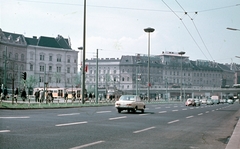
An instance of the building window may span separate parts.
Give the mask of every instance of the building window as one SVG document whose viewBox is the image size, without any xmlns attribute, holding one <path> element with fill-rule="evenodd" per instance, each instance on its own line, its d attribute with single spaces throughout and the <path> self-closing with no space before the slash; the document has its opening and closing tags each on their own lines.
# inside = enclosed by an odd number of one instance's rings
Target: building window
<svg viewBox="0 0 240 149">
<path fill-rule="evenodd" d="M 70 73 L 70 67 L 67 67 L 67 73 Z"/>
<path fill-rule="evenodd" d="M 18 53 L 16 53 L 15 56 L 15 60 L 18 60 Z"/>
<path fill-rule="evenodd" d="M 61 67 L 57 66 L 57 72 L 61 72 Z"/>
<path fill-rule="evenodd" d="M 49 56 L 49 61 L 52 61 L 52 55 Z"/>
<path fill-rule="evenodd" d="M 127 77 L 127 81 L 129 81 L 129 77 Z"/>
<path fill-rule="evenodd" d="M 74 74 L 76 74 L 77 70 L 77 68 L 74 68 Z"/>
<path fill-rule="evenodd" d="M 30 71 L 33 71 L 33 64 L 30 64 Z"/>
<path fill-rule="evenodd" d="M 42 54 L 40 54 L 40 60 L 43 61 L 44 61 L 44 55 Z"/>
<path fill-rule="evenodd" d="M 77 63 L 77 61 L 78 60 L 74 59 L 74 63 Z"/>
<path fill-rule="evenodd" d="M 24 54 L 21 54 L 21 61 L 24 61 Z"/>
<path fill-rule="evenodd" d="M 56 78 L 56 83 L 61 83 L 61 79 L 60 78 Z"/>
<path fill-rule="evenodd" d="M 50 76 L 48 79 L 48 83 L 51 83 L 52 82 L 52 78 Z"/>
<path fill-rule="evenodd" d="M 39 78 L 39 82 L 44 82 L 44 77 L 40 76 Z"/>
<path fill-rule="evenodd" d="M 49 66 L 49 72 L 52 72 L 52 66 Z"/>
<path fill-rule="evenodd" d="M 122 81 L 124 82 L 124 77 L 122 77 Z"/>
<path fill-rule="evenodd" d="M 69 59 L 68 57 L 67 62 L 70 63 L 70 58 Z"/>
<path fill-rule="evenodd" d="M 61 56 L 57 56 L 57 62 L 61 62 Z"/>
<path fill-rule="evenodd" d="M 40 65 L 40 72 L 44 72 L 44 66 L 42 65 Z"/>
</svg>

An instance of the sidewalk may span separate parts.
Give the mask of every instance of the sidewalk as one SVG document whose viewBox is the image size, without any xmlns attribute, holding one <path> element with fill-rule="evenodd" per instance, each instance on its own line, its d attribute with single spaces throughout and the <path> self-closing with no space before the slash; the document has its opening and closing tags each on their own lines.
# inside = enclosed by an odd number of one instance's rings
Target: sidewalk
<svg viewBox="0 0 240 149">
<path fill-rule="evenodd" d="M 238 123 L 237 123 L 233 132 L 227 145 L 225 149 L 240 149 L 240 119 L 239 117 Z"/>
</svg>

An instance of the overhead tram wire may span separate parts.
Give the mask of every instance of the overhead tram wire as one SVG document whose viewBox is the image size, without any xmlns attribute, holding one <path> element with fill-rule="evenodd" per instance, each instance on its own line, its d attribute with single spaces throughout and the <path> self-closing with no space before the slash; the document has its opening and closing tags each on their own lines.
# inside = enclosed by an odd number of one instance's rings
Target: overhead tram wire
<svg viewBox="0 0 240 149">
<path fill-rule="evenodd" d="M 193 19 L 187 12 L 186 10 L 185 12 L 185 10 L 177 0 L 175 0 L 178 4 L 183 10 L 185 13 L 185 15 L 189 15 L 188 16 L 191 20 L 199 36 L 201 40 L 209 55 L 213 61 L 214 61 L 214 60 L 207 47 L 198 29 L 196 26 L 196 25 Z M 198 12 L 195 12 L 195 16 L 197 13 Z"/>
<path fill-rule="evenodd" d="M 187 27 L 183 21 L 181 17 L 180 17 L 172 10 L 170 6 L 167 5 L 164 1 L 164 0 L 161 1 L 176 15 L 180 20 L 187 31 L 193 40 L 194 42 L 202 53 L 207 60 L 208 60 L 207 56 L 205 55 L 201 48 L 196 41 L 193 36 L 190 32 Z"/>
</svg>

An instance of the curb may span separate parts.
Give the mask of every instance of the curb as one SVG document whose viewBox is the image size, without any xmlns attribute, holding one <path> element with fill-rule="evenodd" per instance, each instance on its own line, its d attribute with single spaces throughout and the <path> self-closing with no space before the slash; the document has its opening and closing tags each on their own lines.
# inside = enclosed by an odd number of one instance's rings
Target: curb
<svg viewBox="0 0 240 149">
<path fill-rule="evenodd" d="M 240 149 L 240 117 L 238 121 L 238 122 L 235 127 L 233 132 L 227 145 L 225 149 Z"/>
</svg>

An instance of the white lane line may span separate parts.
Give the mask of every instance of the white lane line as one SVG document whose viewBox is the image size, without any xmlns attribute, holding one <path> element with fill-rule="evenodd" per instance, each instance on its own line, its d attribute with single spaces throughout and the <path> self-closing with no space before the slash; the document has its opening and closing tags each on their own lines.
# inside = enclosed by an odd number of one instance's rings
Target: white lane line
<svg viewBox="0 0 240 149">
<path fill-rule="evenodd" d="M 195 108 L 191 108 L 189 109 L 193 109 Z"/>
<path fill-rule="evenodd" d="M 108 113 L 112 111 L 97 111 L 99 112 L 95 112 L 98 113 Z"/>
<path fill-rule="evenodd" d="M 180 120 L 176 120 L 168 122 L 168 124 L 174 123 L 179 121 Z"/>
<path fill-rule="evenodd" d="M 207 113 L 209 113 L 209 111 L 204 112 Z"/>
<path fill-rule="evenodd" d="M 179 106 L 175 106 L 173 107 L 177 107 Z"/>
<path fill-rule="evenodd" d="M 167 108 L 171 108 L 169 107 L 164 107 Z"/>
<path fill-rule="evenodd" d="M 172 110 L 172 112 L 175 112 L 179 110 L 177 110 Z"/>
<path fill-rule="evenodd" d="M 133 133 L 138 133 L 152 129 L 156 128 L 154 127 L 148 127 L 150 128 L 141 129 L 143 130 L 134 131 Z"/>
<path fill-rule="evenodd" d="M 85 124 L 89 122 L 86 121 L 82 121 L 84 122 L 76 122 L 72 123 L 58 124 L 54 126 L 59 126 L 57 127 L 62 126 L 68 126 L 72 125 Z"/>
<path fill-rule="evenodd" d="M 161 109 L 161 107 L 157 107 L 154 109 Z"/>
<path fill-rule="evenodd" d="M 185 118 L 191 118 L 195 116 L 189 116 Z"/>
<path fill-rule="evenodd" d="M 187 108 L 183 108 L 185 109 L 181 109 L 183 110 L 187 110 Z"/>
<path fill-rule="evenodd" d="M 98 141 L 96 142 L 95 142 L 83 145 L 71 148 L 68 149 L 79 149 L 91 146 L 102 143 L 106 142 L 104 141 Z"/>
<path fill-rule="evenodd" d="M 203 113 L 199 113 L 198 115 L 203 115 Z"/>
<path fill-rule="evenodd" d="M 28 116 L 24 116 L 26 117 L 0 117 L 0 119 L 20 119 L 31 118 Z"/>
<path fill-rule="evenodd" d="M 109 118 L 109 120 L 114 120 L 126 118 L 128 117 L 125 116 L 121 117 Z"/>
<path fill-rule="evenodd" d="M 161 111 L 158 113 L 166 113 L 168 111 Z"/>
<path fill-rule="evenodd" d="M 9 132 L 11 131 L 9 130 L 0 130 L 0 133 Z"/>
<path fill-rule="evenodd" d="M 139 116 L 143 116 L 148 115 L 150 114 L 139 114 Z"/>
<path fill-rule="evenodd" d="M 79 115 L 81 113 L 70 113 L 68 114 L 58 114 L 58 116 L 68 116 L 75 115 Z"/>
<path fill-rule="evenodd" d="M 211 110 L 214 111 L 216 110 Z"/>
</svg>

